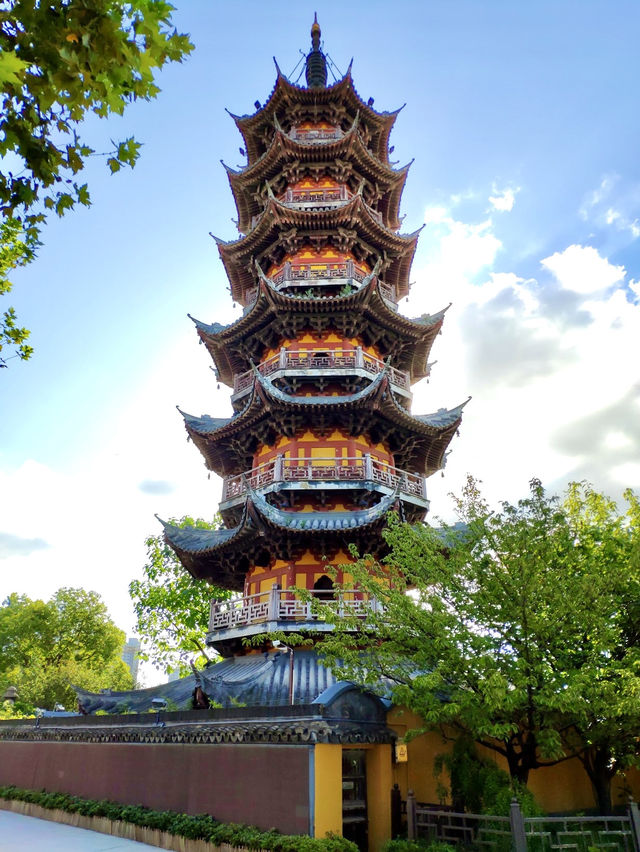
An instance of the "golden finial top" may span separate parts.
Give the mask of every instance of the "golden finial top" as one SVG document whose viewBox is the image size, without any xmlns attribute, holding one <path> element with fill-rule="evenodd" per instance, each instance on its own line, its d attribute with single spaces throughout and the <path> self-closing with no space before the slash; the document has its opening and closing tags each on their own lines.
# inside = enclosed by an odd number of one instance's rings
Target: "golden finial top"
<svg viewBox="0 0 640 852">
<path fill-rule="evenodd" d="M 312 49 L 316 51 L 319 49 L 320 42 L 321 30 L 320 26 L 317 20 L 317 13 L 314 13 L 314 21 L 311 28 L 311 33 Z"/>
</svg>

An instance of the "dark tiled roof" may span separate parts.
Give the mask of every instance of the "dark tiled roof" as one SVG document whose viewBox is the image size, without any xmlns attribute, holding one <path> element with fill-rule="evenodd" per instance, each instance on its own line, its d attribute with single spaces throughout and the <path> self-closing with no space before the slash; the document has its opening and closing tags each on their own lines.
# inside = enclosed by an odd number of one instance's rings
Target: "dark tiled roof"
<svg viewBox="0 0 640 852">
<path fill-rule="evenodd" d="M 275 707 L 289 705 L 289 654 L 276 651 L 226 659 L 208 666 L 200 672 L 203 687 L 211 701 L 226 707 L 242 705 L 249 707 Z M 107 693 L 91 693 L 80 689 L 76 690 L 84 708 L 91 714 L 100 709 L 113 713 L 117 707 L 121 709 L 126 705 L 132 711 L 142 713 L 151 709 L 153 699 L 166 699 L 182 709 L 187 709 L 196 684 L 194 674 L 181 679 L 146 689 Z M 322 665 L 318 653 L 314 650 L 294 651 L 294 703 L 300 705 L 311 704 L 337 682 L 330 669 Z"/>
</svg>

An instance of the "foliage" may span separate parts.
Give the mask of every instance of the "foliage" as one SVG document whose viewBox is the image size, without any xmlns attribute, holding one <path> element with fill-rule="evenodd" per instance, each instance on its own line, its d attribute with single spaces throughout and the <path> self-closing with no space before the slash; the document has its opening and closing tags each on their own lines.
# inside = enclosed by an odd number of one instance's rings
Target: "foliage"
<svg viewBox="0 0 640 852">
<path fill-rule="evenodd" d="M 59 703 L 67 709 L 75 709 L 77 701 L 72 684 L 95 692 L 102 688 L 126 689 L 132 686 L 129 670 L 120 658 L 126 635 L 110 620 L 106 607 L 97 593 L 80 589 L 60 588 L 47 603 L 14 593 L 7 598 L 0 609 L 0 689 L 3 693 L 9 685 L 17 687 L 19 698 L 15 709 L 26 713 L 36 707 L 52 709 Z"/>
<path fill-rule="evenodd" d="M 124 805 L 102 800 L 90 800 L 64 793 L 54 793 L 20 789 L 13 786 L 0 786 L 0 798 L 28 802 L 49 809 L 58 809 L 86 816 L 104 817 L 113 821 L 121 821 L 166 832 L 191 839 L 201 839 L 216 845 L 226 844 L 230 846 L 284 852 L 357 852 L 356 844 L 335 835 L 317 839 L 304 835 L 284 835 L 273 829 L 265 831 L 249 825 L 220 823 L 208 814 L 192 815 L 171 811 L 157 811 L 140 805 Z"/>
<path fill-rule="evenodd" d="M 450 752 L 437 755 L 434 764 L 434 774 L 439 778 L 445 769 L 450 779 L 450 788 L 440 784 L 440 792 L 443 799 L 450 795 L 454 811 L 509 816 L 511 801 L 517 798 L 524 816 L 535 816 L 542 815 L 542 810 L 536 802 L 531 792 L 523 785 L 514 780 L 492 760 L 484 760 L 478 756 L 473 740 L 463 734 L 456 739 Z"/>
<path fill-rule="evenodd" d="M 426 842 L 419 840 L 412 840 L 401 838 L 397 838 L 386 841 L 382 847 L 382 852 L 456 852 L 456 847 L 446 843 L 434 841 L 430 842 Z"/>
<path fill-rule="evenodd" d="M 2 0 L 0 7 L 0 95 L 3 103 L 0 119 L 0 211 L 2 215 L 0 261 L 0 294 L 9 292 L 11 271 L 33 260 L 47 214 L 52 211 L 61 216 L 77 204 L 90 205 L 88 186 L 77 177 L 94 151 L 79 135 L 80 125 L 91 113 L 102 118 L 124 112 L 126 106 L 137 99 L 151 100 L 160 92 L 153 75 L 168 61 L 180 61 L 193 49 L 187 36 L 178 34 L 171 24 L 172 6 L 164 0 L 53 0 L 43 4 L 21 0 Z M 29 359 L 32 349 L 25 342 L 30 332 L 17 326 L 14 309 L 9 308 L 0 320 L 0 352 L 9 345 L 20 359 Z M 111 174 L 136 163 L 141 144 L 130 138 L 115 143 L 106 157 Z M 0 354 L 0 366 L 6 366 L 6 358 Z"/>
<path fill-rule="evenodd" d="M 197 655 L 196 666 L 200 667 L 209 660 L 204 640 L 208 622 L 210 604 L 212 597 L 222 601 L 230 596 L 228 592 L 192 578 L 182 566 L 174 552 L 166 543 L 163 536 L 159 534 L 146 539 L 147 563 L 143 569 L 143 579 L 131 581 L 129 591 L 137 618 L 137 632 L 143 637 L 140 657 L 149 661 L 168 672 L 177 669 L 186 674 L 190 671 L 185 660 L 193 654 Z M 171 521 L 173 525 L 203 529 L 218 529 L 221 523 L 219 514 L 212 522 L 187 517 Z"/>
<path fill-rule="evenodd" d="M 440 729 L 449 737 L 464 733 L 505 757 L 512 777 L 525 784 L 530 770 L 605 747 L 613 771 L 638 760 L 637 731 L 640 727 L 639 571 L 640 509 L 637 497 L 627 491 L 628 511 L 619 515 L 614 503 L 584 484 L 573 484 L 564 503 L 546 495 L 539 481 L 531 481 L 529 497 L 514 505 L 503 503 L 500 513 L 490 511 L 472 478 L 456 504 L 462 527 L 407 526 L 393 518 L 385 535 L 391 553 L 384 566 L 365 556 L 348 569 L 363 589 L 381 602 L 383 611 L 369 613 L 366 624 L 356 618 L 336 619 L 337 630 L 323 645 L 330 661 L 346 677 L 373 688 L 386 681 L 396 703 L 410 707 L 425 720 L 422 730 Z"/>
</svg>

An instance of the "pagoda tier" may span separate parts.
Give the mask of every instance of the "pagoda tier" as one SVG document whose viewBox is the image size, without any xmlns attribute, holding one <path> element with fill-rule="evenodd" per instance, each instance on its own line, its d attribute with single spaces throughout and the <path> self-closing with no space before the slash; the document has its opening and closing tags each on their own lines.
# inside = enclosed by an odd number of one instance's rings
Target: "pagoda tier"
<svg viewBox="0 0 640 852">
<path fill-rule="evenodd" d="M 239 474 L 251 466 L 252 458 L 258 445 L 273 445 L 279 436 L 293 436 L 310 428 L 320 437 L 338 429 L 351 435 L 369 434 L 372 444 L 383 443 L 388 445 L 397 465 L 408 470 L 430 475 L 442 467 L 446 450 L 460 423 L 464 403 L 451 410 L 441 409 L 433 414 L 411 415 L 395 399 L 385 369 L 363 391 L 343 396 L 296 396 L 283 392 L 256 370 L 253 389 L 243 409 L 231 418 L 215 418 L 205 415 L 198 417 L 182 412 L 188 434 L 201 452 L 209 469 L 221 475 Z"/>
<path fill-rule="evenodd" d="M 345 338 L 359 338 L 365 346 L 375 346 L 384 360 L 390 357 L 394 368 L 408 372 L 411 384 L 429 375 L 428 357 L 435 338 L 441 329 L 446 309 L 434 314 L 411 319 L 402 316 L 390 305 L 379 280 L 371 274 L 349 295 L 323 298 L 305 299 L 283 293 L 270 279 L 261 279 L 251 308 L 239 319 L 229 325 L 207 324 L 194 319 L 200 338 L 213 358 L 220 381 L 236 390 L 238 376 L 251 369 L 251 364 L 261 362 L 264 351 L 277 348 L 282 340 L 298 337 L 307 332 L 322 334 L 330 330 Z"/>
<path fill-rule="evenodd" d="M 410 164 L 396 171 L 374 156 L 366 146 L 356 120 L 347 132 L 336 137 L 307 138 L 309 134 L 287 134 L 277 128 L 267 151 L 251 166 L 243 170 L 235 170 L 225 166 L 238 213 L 238 230 L 245 235 L 254 226 L 256 217 L 261 214 L 268 200 L 267 186 L 277 196 L 286 191 L 287 187 L 307 178 L 317 181 L 326 176 L 345 186 L 354 195 L 361 186 L 365 202 L 379 212 L 386 227 L 395 230 L 400 227 L 399 208 L 402 194 Z"/>
<path fill-rule="evenodd" d="M 399 300 L 409 293 L 409 272 L 416 248 L 419 231 L 406 235 L 396 234 L 381 223 L 379 215 L 365 203 L 359 192 L 336 208 L 315 210 L 295 209 L 274 198 L 270 198 L 256 225 L 245 237 L 233 242 L 227 242 L 217 239 L 219 251 L 229 279 L 233 300 L 246 306 L 251 299 L 257 277 L 255 266 L 260 265 L 267 274 L 270 266 L 286 261 L 288 255 L 294 254 L 308 245 L 319 247 L 331 246 L 340 252 L 351 252 L 357 260 L 373 268 L 381 257 L 383 277 L 386 284 L 394 288 Z"/>
<path fill-rule="evenodd" d="M 408 371 L 411 384 L 429 374 L 428 359 L 432 345 L 442 325 L 446 309 L 435 314 L 413 319 L 404 317 L 392 309 L 377 278 L 369 275 L 359 288 L 348 295 L 323 298 L 303 299 L 280 292 L 270 279 L 261 280 L 250 308 L 240 319 L 226 326 L 218 323 L 208 324 L 194 319 L 201 341 L 205 344 L 215 363 L 219 380 L 230 387 L 234 387 L 234 377 L 250 369 L 251 363 L 260 361 L 264 351 L 278 346 L 281 340 L 298 336 L 307 332 L 319 334 L 332 330 L 346 338 L 358 336 L 365 346 L 375 346 L 384 358 L 391 357 L 395 368 Z"/>
<path fill-rule="evenodd" d="M 324 88 L 304 88 L 291 83 L 279 70 L 273 90 L 265 105 L 252 115 L 232 116 L 244 140 L 249 167 L 263 155 L 269 146 L 277 125 L 288 131 L 307 120 L 317 124 L 325 122 L 344 131 L 348 130 L 358 117 L 365 144 L 382 163 L 388 163 L 388 140 L 397 116 L 402 107 L 394 112 L 378 112 L 360 98 L 354 87 L 350 69 L 344 77 L 332 86 Z"/>
<path fill-rule="evenodd" d="M 324 556 L 331 560 L 338 552 L 346 553 L 350 543 L 355 543 L 365 551 L 374 555 L 382 552 L 383 542 L 380 534 L 385 525 L 388 512 L 399 506 L 396 493 L 385 497 L 375 506 L 359 511 L 337 511 L 287 512 L 273 506 L 257 492 L 250 491 L 239 524 L 232 528 L 217 530 L 178 527 L 162 521 L 166 541 L 175 551 L 186 570 L 196 579 L 206 579 L 222 588 L 234 591 L 242 591 L 253 566 L 265 568 L 273 564 L 275 551 L 280 561 L 298 561 L 309 550 L 319 562 Z"/>
</svg>

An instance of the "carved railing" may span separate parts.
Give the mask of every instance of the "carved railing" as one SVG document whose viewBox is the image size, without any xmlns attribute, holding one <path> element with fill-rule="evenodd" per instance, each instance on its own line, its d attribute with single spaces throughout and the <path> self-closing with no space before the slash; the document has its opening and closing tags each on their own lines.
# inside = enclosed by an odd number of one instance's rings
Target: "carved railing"
<svg viewBox="0 0 640 852">
<path fill-rule="evenodd" d="M 270 278 L 276 287 L 285 284 L 289 286 L 298 282 L 305 284 L 310 281 L 325 279 L 353 279 L 361 283 L 368 275 L 368 271 L 351 260 L 336 262 L 330 262 L 319 264 L 297 264 L 286 262 L 281 271 Z"/>
<path fill-rule="evenodd" d="M 305 592 L 303 597 L 295 590 L 285 590 L 274 587 L 269 591 L 223 602 L 211 601 L 208 632 L 210 632 L 268 621 L 322 621 L 322 605 L 331 606 L 332 612 L 342 615 L 366 616 L 367 612 L 378 610 L 380 603 L 357 590 L 343 590 L 335 593 L 330 590 L 313 590 Z"/>
<path fill-rule="evenodd" d="M 298 189 L 288 188 L 282 196 L 280 200 L 285 203 L 300 203 L 321 204 L 327 202 L 332 202 L 347 201 L 351 195 L 345 185 L 331 188 L 312 188 Z"/>
<path fill-rule="evenodd" d="M 344 282 L 345 286 L 355 282 L 361 284 L 369 273 L 352 261 L 322 264 L 322 266 L 314 265 L 304 265 L 285 263 L 284 268 L 270 278 L 277 290 L 288 290 L 292 288 L 299 288 L 312 291 L 311 297 L 324 297 L 321 288 L 328 287 L 334 288 Z M 397 297 L 395 287 L 378 280 L 378 285 L 382 296 L 389 303 L 393 310 L 397 310 Z M 247 290 L 245 296 L 245 311 L 249 310 L 258 295 L 258 287 Z M 335 296 L 335 293 L 329 292 L 327 296 Z"/>
<path fill-rule="evenodd" d="M 275 483 L 298 482 L 324 482 L 328 481 L 351 482 L 371 482 L 378 483 L 392 489 L 398 488 L 400 493 L 427 500 L 425 479 L 418 475 L 400 470 L 366 453 L 363 457 L 332 458 L 286 458 L 280 455 L 240 475 L 226 477 L 223 484 L 222 503 L 241 497 L 246 494 L 249 486 L 255 491 Z"/>
<path fill-rule="evenodd" d="M 361 369 L 375 376 L 385 368 L 384 362 L 364 351 L 359 346 L 351 350 L 326 351 L 319 355 L 312 350 L 292 350 L 283 348 L 276 354 L 262 361 L 257 367 L 261 375 L 268 376 L 279 371 L 299 371 L 314 370 L 323 371 L 337 369 Z M 387 367 L 391 384 L 408 391 L 410 387 L 409 373 L 392 367 Z M 252 369 L 234 377 L 233 393 L 237 394 L 252 386 L 254 374 Z"/>
<path fill-rule="evenodd" d="M 332 140 L 336 140 L 341 138 L 345 135 L 342 130 L 338 128 L 330 130 L 318 129 L 312 129 L 306 130 L 293 128 L 289 135 L 292 140 L 304 142 L 320 142 Z"/>
<path fill-rule="evenodd" d="M 547 817 L 525 817 L 516 798 L 512 799 L 509 816 L 457 812 L 446 806 L 417 803 L 413 792 L 409 789 L 406 802 L 407 832 L 410 841 L 445 843 L 464 850 L 485 848 L 491 852 L 555 852 L 560 849 L 575 852 L 588 852 L 605 849 L 609 852 L 640 852 L 640 816 L 637 803 L 629 801 L 626 814 L 611 816 L 588 816 L 580 815 Z"/>
</svg>

